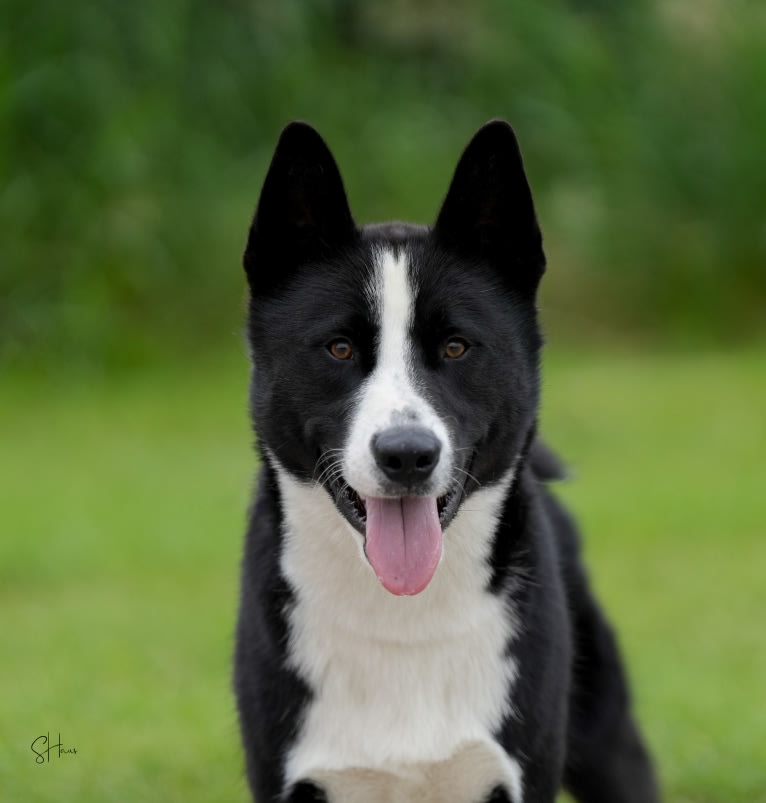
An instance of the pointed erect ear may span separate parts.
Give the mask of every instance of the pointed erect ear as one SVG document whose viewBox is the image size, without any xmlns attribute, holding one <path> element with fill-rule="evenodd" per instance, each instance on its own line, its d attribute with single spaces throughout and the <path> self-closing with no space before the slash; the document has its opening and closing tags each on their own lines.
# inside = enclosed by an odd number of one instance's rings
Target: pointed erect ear
<svg viewBox="0 0 766 803">
<path fill-rule="evenodd" d="M 484 258 L 502 272 L 504 280 L 517 289 L 527 293 L 534 293 L 545 266 L 541 232 L 537 222 L 531 193 L 525 174 L 520 150 L 513 129 L 505 121 L 495 120 L 484 125 L 471 140 L 460 159 L 434 229 L 434 235 L 442 245 L 458 252 L 467 258 Z"/>
<path fill-rule="evenodd" d="M 253 294 L 269 293 L 290 276 L 291 271 L 300 265 L 327 256 L 352 241 L 356 235 L 356 228 L 349 209 L 341 176 L 332 154 L 316 130 L 303 122 L 292 122 L 283 130 L 262 188 L 260 199 L 250 230 L 243 262 Z"/>
</svg>

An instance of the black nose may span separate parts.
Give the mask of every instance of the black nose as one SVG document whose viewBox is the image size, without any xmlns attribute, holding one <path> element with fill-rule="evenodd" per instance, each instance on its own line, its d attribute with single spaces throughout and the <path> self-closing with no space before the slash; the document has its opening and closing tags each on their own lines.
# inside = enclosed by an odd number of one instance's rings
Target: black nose
<svg viewBox="0 0 766 803">
<path fill-rule="evenodd" d="M 429 477 L 438 463 L 441 449 L 441 442 L 430 430 L 415 426 L 401 426 L 388 429 L 373 437 L 372 450 L 377 465 L 390 480 L 408 487 L 423 481 Z"/>
</svg>

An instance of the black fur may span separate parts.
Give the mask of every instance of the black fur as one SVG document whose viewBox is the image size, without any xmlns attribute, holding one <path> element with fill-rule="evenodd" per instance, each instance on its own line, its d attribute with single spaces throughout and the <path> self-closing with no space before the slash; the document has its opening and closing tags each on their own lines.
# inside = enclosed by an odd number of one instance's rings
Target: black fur
<svg viewBox="0 0 766 803">
<path fill-rule="evenodd" d="M 495 738 L 522 761 L 525 803 L 552 803 L 562 783 L 583 803 L 656 803 L 658 795 L 650 763 L 631 716 L 627 685 L 613 634 L 589 589 L 573 521 L 543 483 L 564 475 L 556 457 L 536 438 L 541 338 L 534 296 L 545 266 L 541 236 L 515 135 L 507 124 L 495 120 L 480 130 L 463 154 L 434 228 L 393 223 L 357 228 L 349 211 L 340 174 L 326 145 L 311 127 L 293 123 L 283 133 L 265 182 L 243 259 L 250 289 L 248 335 L 253 361 L 251 408 L 262 456 L 260 481 L 250 514 L 242 571 L 242 590 L 235 659 L 235 685 L 249 781 L 257 803 L 326 801 L 326 793 L 307 779 L 286 790 L 283 760 L 298 733 L 313 691 L 288 665 L 289 611 L 296 592 L 282 575 L 279 561 L 282 544 L 282 500 L 269 453 L 293 476 L 308 482 L 316 477 L 320 454 L 343 445 L 349 409 L 356 390 L 375 367 L 376 323 L 364 296 L 373 268 L 371 249 L 376 244 L 406 251 L 419 279 L 413 329 L 418 385 L 450 430 L 472 479 L 466 481 L 466 495 L 503 477 L 517 458 L 516 471 L 493 542 L 490 593 L 509 596 L 522 626 L 511 647 L 520 672 L 513 688 L 514 715 L 507 716 Z M 447 365 L 438 358 L 442 344 L 457 332 L 472 342 L 466 358 Z M 332 359 L 324 346 L 338 333 L 353 340 L 358 358 L 348 365 Z M 508 791 L 498 786 L 486 803 L 510 801 Z"/>
</svg>

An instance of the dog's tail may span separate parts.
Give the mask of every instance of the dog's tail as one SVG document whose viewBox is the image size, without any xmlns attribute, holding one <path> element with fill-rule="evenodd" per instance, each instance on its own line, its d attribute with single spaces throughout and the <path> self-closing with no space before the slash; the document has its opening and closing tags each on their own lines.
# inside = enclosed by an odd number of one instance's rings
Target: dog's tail
<svg viewBox="0 0 766 803">
<path fill-rule="evenodd" d="M 536 437 L 530 449 L 529 458 L 529 463 L 536 478 L 542 482 L 547 482 L 567 479 L 569 474 L 564 464 L 551 448 L 541 440 Z"/>
</svg>

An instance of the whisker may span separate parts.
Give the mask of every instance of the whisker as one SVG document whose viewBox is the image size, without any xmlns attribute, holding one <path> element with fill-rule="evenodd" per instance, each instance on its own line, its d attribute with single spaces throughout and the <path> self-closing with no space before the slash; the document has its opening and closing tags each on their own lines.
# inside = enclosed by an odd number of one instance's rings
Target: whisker
<svg viewBox="0 0 766 803">
<path fill-rule="evenodd" d="M 475 476 L 465 469 L 459 467 L 455 467 L 453 471 L 463 474 L 466 478 L 470 479 L 475 483 L 477 487 L 481 487 L 482 484 Z"/>
<path fill-rule="evenodd" d="M 324 451 L 319 457 L 316 462 L 313 474 L 314 481 L 319 484 L 323 484 L 327 481 L 335 481 L 342 473 L 342 460 L 338 457 L 343 454 L 343 450 L 339 448 L 331 448 Z"/>
<path fill-rule="evenodd" d="M 330 463 L 322 472 L 316 480 L 320 485 L 328 481 L 334 481 L 338 479 L 338 477 L 342 476 L 342 467 L 340 463 L 336 461 L 337 462 Z"/>
</svg>

